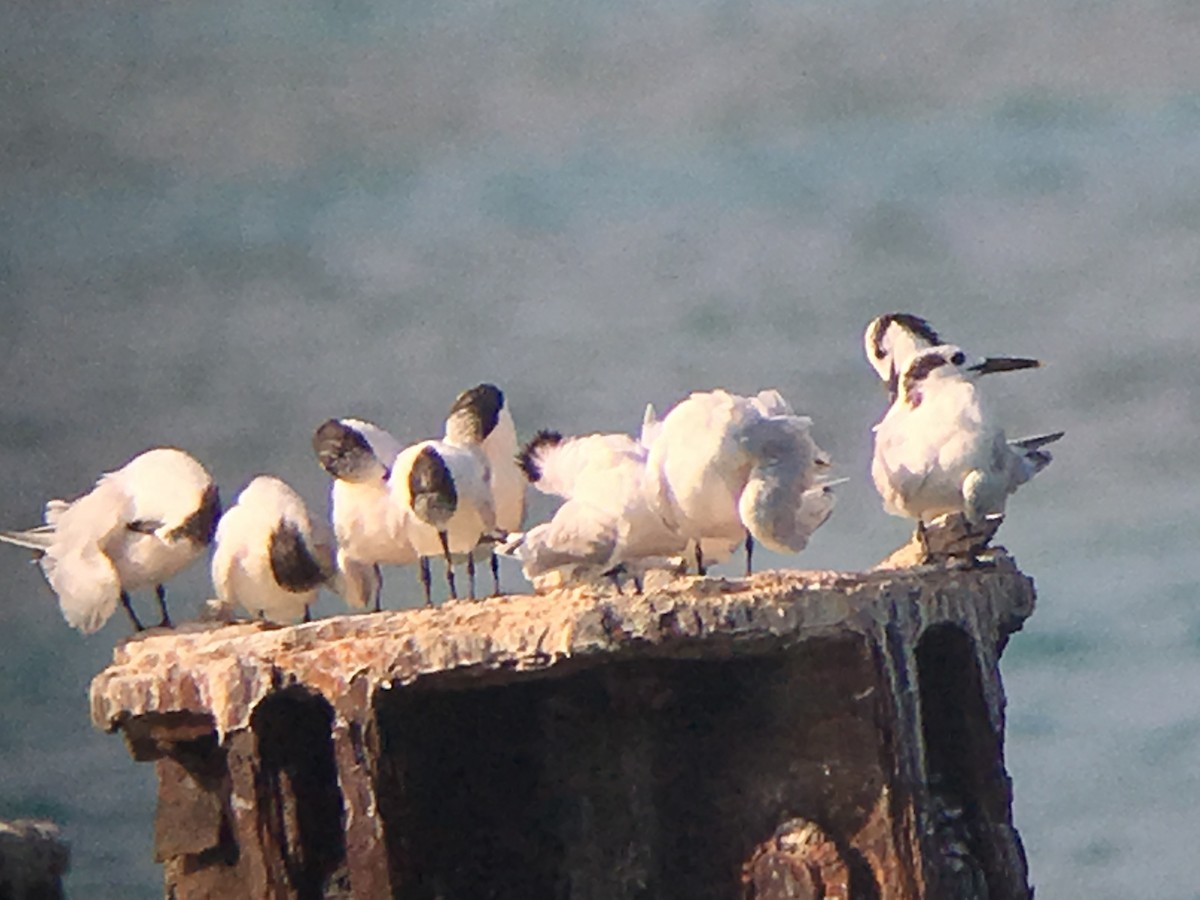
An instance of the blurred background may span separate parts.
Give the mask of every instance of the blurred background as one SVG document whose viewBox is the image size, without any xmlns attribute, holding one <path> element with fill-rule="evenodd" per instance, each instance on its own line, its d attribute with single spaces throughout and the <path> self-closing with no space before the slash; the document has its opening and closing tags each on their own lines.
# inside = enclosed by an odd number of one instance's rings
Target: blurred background
<svg viewBox="0 0 1200 900">
<path fill-rule="evenodd" d="M 1054 465 L 1013 499 L 1001 539 L 1039 584 L 1039 609 L 1004 656 L 1015 811 L 1039 898 L 1195 898 L 1200 786 L 1200 609 L 1196 596 L 1200 298 L 1200 6 L 1186 1 L 1005 3 L 730 0 L 401 2 L 397 0 L 212 0 L 205 2 L 14 0 L 0 10 L 0 524 L 36 525 L 46 498 L 75 495 L 149 445 L 184 446 L 213 471 L 228 503 L 256 472 L 278 473 L 321 509 L 329 489 L 308 442 L 328 416 L 367 416 L 409 441 L 435 435 L 456 392 L 485 378 L 505 388 L 520 432 L 636 430 L 647 400 L 664 409 L 693 389 L 776 387 L 816 421 L 815 434 L 849 478 L 834 516 L 799 558 L 766 557 L 765 565 L 866 568 L 908 537 L 909 523 L 883 514 L 869 477 L 870 431 L 886 401 L 862 355 L 861 331 L 872 316 L 897 309 L 926 315 L 945 336 L 981 353 L 1039 355 L 1049 367 L 989 383 L 1011 436 L 1066 428 Z M 16 548 L 0 548 L 0 817 L 52 816 L 73 842 L 72 897 L 161 897 L 160 872 L 152 860 L 153 766 L 132 763 L 120 738 L 92 730 L 85 692 L 130 627 L 122 614 L 91 638 L 69 631 L 37 569 Z M 182 620 L 211 592 L 203 564 L 172 583 L 168 599 Z M 396 609 L 418 598 L 416 575 L 397 569 L 385 578 L 385 604 Z"/>
</svg>

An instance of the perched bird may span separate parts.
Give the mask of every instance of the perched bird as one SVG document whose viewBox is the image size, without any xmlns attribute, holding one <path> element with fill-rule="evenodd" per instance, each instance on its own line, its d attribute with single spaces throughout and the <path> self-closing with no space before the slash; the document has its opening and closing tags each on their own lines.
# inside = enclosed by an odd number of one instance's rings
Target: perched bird
<svg viewBox="0 0 1200 900">
<path fill-rule="evenodd" d="M 408 537 L 408 510 L 393 502 L 388 484 L 391 469 L 402 445 L 388 432 L 369 422 L 351 418 L 328 420 L 317 429 L 313 438 L 313 448 L 322 466 L 333 478 L 331 490 L 331 519 L 337 542 L 336 565 L 342 581 L 342 596 L 348 605 L 361 609 L 373 604 L 376 610 L 380 609 L 381 574 L 379 565 L 408 565 L 417 562 L 418 556 Z"/>
<path fill-rule="evenodd" d="M 430 558 L 440 554 L 445 560 L 450 597 L 457 598 L 452 555 L 466 554 L 470 584 L 470 597 L 474 598 L 474 562 L 472 553 L 483 537 L 495 535 L 495 515 L 487 464 L 477 441 L 460 447 L 443 441 L 429 440 L 408 447 L 396 457 L 389 480 L 389 488 L 393 503 L 406 513 L 406 534 L 418 555 L 426 605 L 431 605 Z"/>
<path fill-rule="evenodd" d="M 1002 357 L 970 362 L 962 349 L 954 345 L 940 345 L 920 351 L 908 359 L 899 375 L 899 397 L 876 427 L 872 475 L 887 513 L 916 519 L 918 539 L 925 545 L 924 528 L 934 517 L 961 512 L 970 526 L 981 527 L 986 520 L 1003 514 L 1008 496 L 1051 462 L 1051 455 L 1042 448 L 1063 436 L 1061 432 L 1009 443 L 986 407 L 974 381 L 984 374 L 1038 367 L 1038 360 Z"/>
<path fill-rule="evenodd" d="M 727 557 L 740 542 L 746 546 L 746 574 L 751 572 L 754 540 L 776 549 L 797 552 L 805 547 L 813 531 L 829 517 L 834 501 L 830 484 L 818 484 L 817 479 L 831 463 L 810 436 L 811 420 L 795 414 L 777 390 L 764 391 L 753 397 L 743 397 L 718 390 L 694 394 L 671 409 L 659 424 L 646 420 L 642 434 L 651 440 L 647 461 L 647 487 L 655 509 L 665 522 L 687 539 L 693 547 L 698 571 L 704 575 L 707 563 Z"/>
<path fill-rule="evenodd" d="M 448 444 L 460 447 L 479 446 L 488 465 L 496 529 L 505 534 L 518 531 L 523 524 L 527 482 L 516 460 L 518 448 L 515 426 L 503 392 L 493 384 L 483 383 L 462 392 L 453 403 L 447 417 L 444 440 Z M 495 597 L 500 594 L 499 569 L 494 542 L 486 541 L 480 546 L 490 559 Z M 480 551 L 478 547 L 472 554 L 472 561 Z"/>
<path fill-rule="evenodd" d="M 665 523 L 652 505 L 645 487 L 647 447 L 625 434 L 596 434 L 566 439 L 554 431 L 541 431 L 525 446 L 518 457 L 521 470 L 536 489 L 565 499 L 550 521 L 521 534 L 512 534 L 500 551 L 521 560 L 525 576 L 539 589 L 565 581 L 587 581 L 606 576 L 620 589 L 620 574 L 630 574 L 639 593 L 643 574 L 650 568 L 675 568 L 679 564 L 673 558 L 687 550 L 687 540 Z"/>
<path fill-rule="evenodd" d="M 51 499 L 45 507 L 45 525 L 26 531 L 0 531 L 0 540 L 33 550 L 69 624 L 85 633 L 95 632 L 110 618 L 120 601 L 137 631 L 144 629 L 130 603 L 129 593 L 154 585 L 160 608 L 162 626 L 171 624 L 165 603 L 165 582 L 195 561 L 212 541 L 221 509 L 218 490 L 205 468 L 186 452 L 172 448 L 155 448 L 140 454 L 119 470 L 102 475 L 91 492 L 71 502 Z"/>
<path fill-rule="evenodd" d="M 225 608 L 238 604 L 253 616 L 278 623 L 309 619 L 309 608 L 316 599 L 321 586 L 334 578 L 334 537 L 324 522 L 312 518 L 302 498 L 288 485 L 277 477 L 261 475 L 253 479 L 239 495 L 235 505 L 222 516 L 217 529 L 211 571 L 213 584 L 219 601 Z"/>
<path fill-rule="evenodd" d="M 894 402 L 897 394 L 899 374 L 908 359 L 923 349 L 944 343 L 926 319 L 912 314 L 896 312 L 878 316 L 869 323 L 864 334 L 864 348 L 869 362 L 889 390 L 889 403 Z"/>
</svg>

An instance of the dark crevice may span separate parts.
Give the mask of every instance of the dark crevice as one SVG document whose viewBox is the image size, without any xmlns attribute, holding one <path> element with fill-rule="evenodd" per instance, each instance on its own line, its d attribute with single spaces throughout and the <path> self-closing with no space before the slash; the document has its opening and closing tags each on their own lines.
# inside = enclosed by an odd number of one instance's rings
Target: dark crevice
<svg viewBox="0 0 1200 900">
<path fill-rule="evenodd" d="M 955 625 L 937 625 L 927 630 L 918 643 L 916 651 L 922 727 L 925 745 L 932 831 L 930 859 L 940 866 L 938 897 L 953 898 L 997 897 L 1009 881 L 997 852 L 994 834 L 1006 825 L 1008 806 L 1007 786 L 1001 764 L 1000 740 L 991 728 L 972 638 Z"/>
<path fill-rule="evenodd" d="M 716 900 L 740 895 L 742 866 L 756 846 L 788 818 L 801 814 L 846 835 L 858 833 L 876 806 L 882 786 L 874 705 L 856 700 L 875 683 L 874 663 L 864 640 L 810 641 L 804 653 L 713 661 L 630 662 L 559 678 L 483 689 L 380 691 L 375 699 L 381 742 L 378 800 L 387 838 L 392 885 L 404 900 L 496 900 L 569 897 L 573 900 L 627 900 L 657 898 Z M 865 859 L 846 848 L 859 897 L 879 896 L 874 874 Z"/>
<path fill-rule="evenodd" d="M 324 897 L 327 882 L 345 858 L 342 822 L 342 800 L 338 785 L 331 732 L 333 712 L 327 701 L 296 686 L 272 693 L 255 708 L 250 725 L 256 737 L 260 763 L 260 773 L 257 788 L 265 823 L 275 834 L 282 853 L 287 879 L 301 900 Z"/>
</svg>

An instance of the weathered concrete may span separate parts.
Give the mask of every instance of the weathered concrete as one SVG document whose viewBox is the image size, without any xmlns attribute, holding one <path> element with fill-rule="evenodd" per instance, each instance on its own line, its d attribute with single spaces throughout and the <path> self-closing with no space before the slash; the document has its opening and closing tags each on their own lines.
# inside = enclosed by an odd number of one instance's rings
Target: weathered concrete
<svg viewBox="0 0 1200 900">
<path fill-rule="evenodd" d="M 157 761 L 160 785 L 157 849 L 173 897 L 627 898 L 944 897 L 1028 898 L 1025 860 L 1010 814 L 1010 784 L 1003 765 L 1004 700 L 997 666 L 1004 643 L 1034 609 L 1033 584 L 1001 553 L 992 552 L 976 567 L 933 566 L 862 573 L 766 572 L 749 579 L 681 578 L 640 596 L 574 591 L 449 604 L 437 609 L 339 617 L 284 629 L 247 624 L 152 633 L 124 642 L 91 687 L 96 726 L 124 732 L 135 759 Z"/>
<path fill-rule="evenodd" d="M 69 865 L 69 850 L 56 825 L 50 822 L 38 820 L 14 820 L 0 823 L 0 898 L 7 900 L 58 900 L 64 896 L 61 880 Z"/>
</svg>

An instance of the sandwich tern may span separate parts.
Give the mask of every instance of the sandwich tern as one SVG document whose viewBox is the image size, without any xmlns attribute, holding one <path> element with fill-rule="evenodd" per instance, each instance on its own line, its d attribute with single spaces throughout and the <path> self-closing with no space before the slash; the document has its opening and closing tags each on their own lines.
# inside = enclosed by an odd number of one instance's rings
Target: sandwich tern
<svg viewBox="0 0 1200 900">
<path fill-rule="evenodd" d="M 869 362 L 889 390 L 889 403 L 894 402 L 897 394 L 899 373 L 909 358 L 926 348 L 942 344 L 942 340 L 927 320 L 921 317 L 907 313 L 896 312 L 878 316 L 869 323 L 864 334 L 864 348 Z"/>
<path fill-rule="evenodd" d="M 165 602 L 165 582 L 197 560 L 212 541 L 221 509 L 218 490 L 205 468 L 186 452 L 173 448 L 154 448 L 139 455 L 118 470 L 102 475 L 91 492 L 73 501 L 51 500 L 45 505 L 45 525 L 29 530 L 0 532 L 1 540 L 33 551 L 68 623 L 85 634 L 95 632 L 110 618 L 120 601 L 136 630 L 144 630 L 130 602 L 129 593 L 153 585 L 161 609 L 161 625 L 171 625 Z"/>
<path fill-rule="evenodd" d="M 705 574 L 707 564 L 726 558 L 740 542 L 746 545 L 746 574 L 751 573 L 754 540 L 775 549 L 796 553 L 805 546 L 814 529 L 824 522 L 834 506 L 830 484 L 818 484 L 817 477 L 829 468 L 831 462 L 810 437 L 811 419 L 795 415 L 779 392 L 770 389 L 748 398 L 716 390 L 694 393 L 669 411 L 661 422 L 652 422 L 649 409 L 642 433 L 651 439 L 647 462 L 647 489 L 657 512 L 667 524 L 687 539 L 693 548 L 699 574 Z"/>
<path fill-rule="evenodd" d="M 898 377 L 898 398 L 876 426 L 872 476 L 888 513 L 917 520 L 917 539 L 928 550 L 924 527 L 935 517 L 961 512 L 969 528 L 979 528 L 1003 514 L 1008 495 L 1048 465 L 1052 457 L 1043 447 L 1064 436 L 1062 431 L 1009 443 L 984 404 L 974 382 L 982 375 L 1041 366 L 1036 359 L 1000 357 L 971 362 L 962 349 L 955 345 L 939 345 L 919 351 L 907 360 Z"/>
<path fill-rule="evenodd" d="M 309 608 L 316 599 L 320 588 L 334 577 L 334 536 L 324 522 L 312 518 L 302 498 L 288 485 L 277 477 L 263 475 L 255 477 L 240 493 L 235 504 L 221 518 L 217 528 L 211 568 L 212 581 L 220 604 L 226 608 L 239 605 L 254 617 L 278 623 L 310 620 Z"/>
<path fill-rule="evenodd" d="M 521 534 L 512 534 L 500 551 L 521 561 L 525 575 L 539 590 L 564 581 L 587 581 L 607 576 L 620 590 L 620 574 L 629 574 L 640 593 L 644 573 L 653 568 L 678 568 L 677 557 L 687 549 L 687 539 L 666 524 L 652 506 L 645 488 L 647 447 L 625 434 L 596 434 L 567 438 L 554 431 L 540 431 L 523 449 L 519 457 L 520 468 L 538 491 L 565 499 L 550 521 Z"/>
<path fill-rule="evenodd" d="M 461 447 L 479 446 L 488 465 L 496 529 L 501 533 L 517 532 L 523 524 L 527 482 L 516 461 L 518 446 L 515 426 L 503 392 L 493 384 L 482 383 L 459 394 L 452 405 L 447 417 L 444 440 L 448 444 Z M 493 580 L 494 596 L 500 595 L 499 566 L 494 543 L 486 542 L 481 545 L 489 556 Z M 477 548 L 472 554 L 472 560 L 481 550 Z"/>
<path fill-rule="evenodd" d="M 392 465 L 403 447 L 391 434 L 370 422 L 352 418 L 329 419 L 317 429 L 313 438 L 313 448 L 322 466 L 333 478 L 331 490 L 331 519 L 337 542 L 336 566 L 343 583 L 342 596 L 348 605 L 362 610 L 373 604 L 376 611 L 380 610 L 382 579 L 380 565 L 409 565 L 417 562 L 418 556 L 408 537 L 408 511 L 393 502 L 388 485 Z"/>
<path fill-rule="evenodd" d="M 495 516 L 487 463 L 478 445 L 458 446 L 430 439 L 408 447 L 397 456 L 388 482 L 392 500 L 406 515 L 406 534 L 417 553 L 426 605 L 431 605 L 430 558 L 439 554 L 445 558 L 447 583 L 451 597 L 457 599 L 452 554 L 466 554 L 470 587 L 469 596 L 474 599 L 474 560 L 472 553 L 482 538 L 495 535 Z"/>
</svg>

